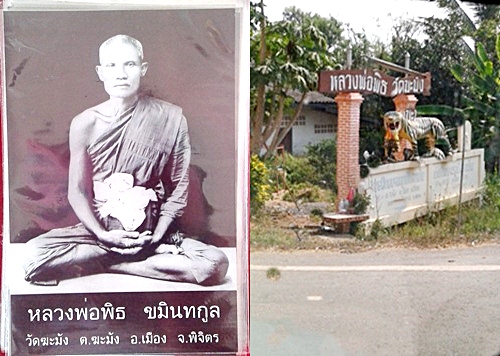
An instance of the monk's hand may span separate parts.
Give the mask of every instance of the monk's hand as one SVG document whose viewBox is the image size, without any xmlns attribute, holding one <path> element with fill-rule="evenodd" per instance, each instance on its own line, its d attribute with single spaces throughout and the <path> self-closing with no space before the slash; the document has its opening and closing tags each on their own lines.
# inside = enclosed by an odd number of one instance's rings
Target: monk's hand
<svg viewBox="0 0 500 356">
<path fill-rule="evenodd" d="M 145 246 L 153 245 L 156 246 L 155 253 L 160 254 L 164 253 L 177 254 L 183 253 L 183 249 L 180 246 L 182 239 L 174 240 L 170 240 L 164 243 L 161 243 L 162 237 L 155 234 L 150 231 L 146 231 L 140 234 L 139 239 L 143 240 Z"/>
<path fill-rule="evenodd" d="M 158 242 L 159 238 L 152 233 L 151 231 L 147 230 L 139 234 L 138 239 L 137 239 L 139 244 L 143 247 L 147 247 Z"/>
<path fill-rule="evenodd" d="M 112 251 L 116 252 L 123 255 L 132 255 L 136 254 L 141 251 L 143 246 L 143 242 L 139 238 L 140 234 L 135 231 L 114 230 L 110 230 L 104 232 L 98 236 L 98 239 L 103 248 Z"/>
</svg>

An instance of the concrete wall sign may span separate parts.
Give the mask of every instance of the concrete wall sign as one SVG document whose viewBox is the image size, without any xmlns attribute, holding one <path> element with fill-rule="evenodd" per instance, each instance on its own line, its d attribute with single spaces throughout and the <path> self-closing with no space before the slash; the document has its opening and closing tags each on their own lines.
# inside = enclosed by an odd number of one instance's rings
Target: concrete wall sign
<svg viewBox="0 0 500 356">
<path fill-rule="evenodd" d="M 393 225 L 411 220 L 433 210 L 438 210 L 458 203 L 460 189 L 461 151 L 441 161 L 435 158 L 424 158 L 420 162 L 410 161 L 384 165 L 371 169 L 369 176 L 360 180 L 359 189 L 370 196 L 371 203 L 369 211 L 370 219 L 368 223 L 378 219 L 386 225 Z M 464 159 L 464 172 L 462 186 L 462 202 L 477 198 L 481 191 L 485 175 L 484 164 L 484 149 L 475 149 L 465 152 Z"/>
</svg>

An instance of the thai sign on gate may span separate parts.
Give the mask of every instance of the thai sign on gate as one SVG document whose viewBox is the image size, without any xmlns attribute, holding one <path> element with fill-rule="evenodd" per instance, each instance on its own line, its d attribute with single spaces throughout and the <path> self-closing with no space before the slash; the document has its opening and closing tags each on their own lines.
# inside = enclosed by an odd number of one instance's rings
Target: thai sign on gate
<svg viewBox="0 0 500 356">
<path fill-rule="evenodd" d="M 421 75 L 409 74 L 403 77 L 393 77 L 376 70 L 362 69 L 358 70 L 337 70 L 320 72 L 319 81 L 319 92 L 325 93 L 356 92 L 370 94 L 375 94 L 388 97 L 394 97 L 400 94 L 415 94 L 430 95 L 431 79 L 430 73 L 424 73 Z"/>
</svg>

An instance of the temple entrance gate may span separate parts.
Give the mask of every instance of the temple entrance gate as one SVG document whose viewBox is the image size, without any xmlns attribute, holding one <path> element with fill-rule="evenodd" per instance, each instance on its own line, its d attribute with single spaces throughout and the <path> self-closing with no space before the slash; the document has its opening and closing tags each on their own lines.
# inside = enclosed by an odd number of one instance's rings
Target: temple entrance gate
<svg viewBox="0 0 500 356">
<path fill-rule="evenodd" d="M 339 207 L 340 200 L 348 196 L 353 188 L 368 195 L 371 203 L 368 213 L 369 217 L 368 223 L 378 220 L 388 225 L 404 222 L 426 213 L 431 209 L 439 209 L 451 204 L 476 198 L 480 192 L 485 175 L 484 166 L 484 151 L 480 149 L 470 150 L 470 124 L 467 134 L 459 135 L 459 148 L 468 152 L 455 153 L 443 160 L 432 157 L 417 161 L 404 161 L 403 152 L 406 147 L 404 140 L 395 154 L 397 163 L 386 164 L 379 167 L 370 169 L 370 173 L 367 178 L 360 179 L 359 148 L 359 132 L 361 105 L 363 101 L 363 94 L 374 94 L 392 97 L 396 110 L 409 120 L 415 119 L 416 115 L 417 94 L 430 95 L 431 77 L 430 73 L 422 73 L 400 66 L 374 58 L 369 58 L 383 66 L 404 73 L 404 78 L 392 77 L 378 70 L 366 69 L 346 69 L 321 72 L 319 78 L 319 91 L 328 95 L 334 95 L 338 108 L 337 149 L 337 196 L 336 207 Z"/>
</svg>

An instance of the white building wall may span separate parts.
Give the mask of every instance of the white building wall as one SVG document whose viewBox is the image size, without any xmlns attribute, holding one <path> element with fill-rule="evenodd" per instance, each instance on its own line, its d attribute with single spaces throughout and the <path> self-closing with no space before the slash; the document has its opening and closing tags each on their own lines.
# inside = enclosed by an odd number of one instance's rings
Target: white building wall
<svg viewBox="0 0 500 356">
<path fill-rule="evenodd" d="M 306 146 L 310 144 L 316 144 L 326 139 L 331 139 L 335 137 L 336 126 L 335 126 L 334 115 L 322 111 L 314 110 L 304 107 L 301 114 L 306 120 L 299 120 L 292 129 L 292 154 L 297 155 L 301 155 L 306 153 Z"/>
</svg>

